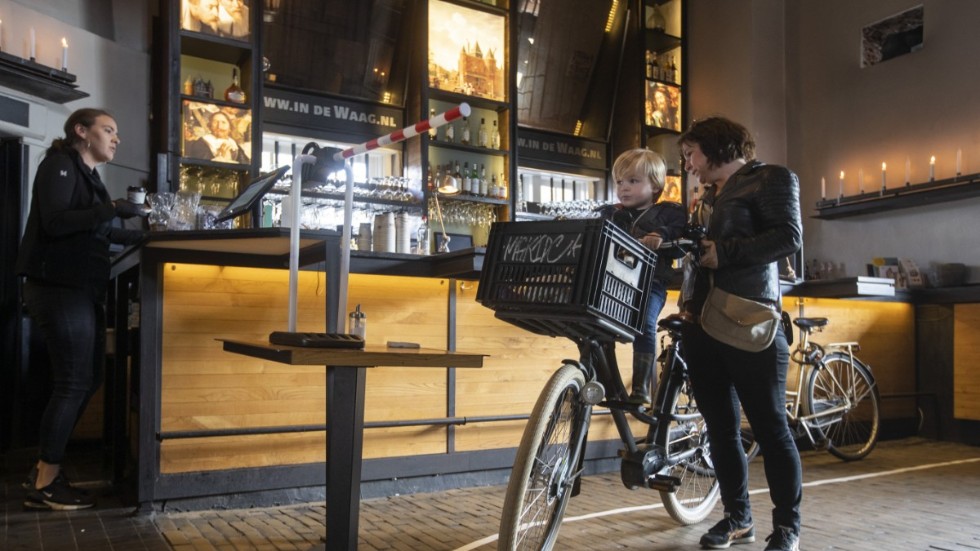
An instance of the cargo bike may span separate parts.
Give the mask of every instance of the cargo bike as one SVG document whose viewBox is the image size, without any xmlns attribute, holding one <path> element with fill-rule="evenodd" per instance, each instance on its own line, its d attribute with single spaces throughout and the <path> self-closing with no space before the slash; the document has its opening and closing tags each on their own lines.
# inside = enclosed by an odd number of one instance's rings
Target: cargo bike
<svg viewBox="0 0 980 551">
<path fill-rule="evenodd" d="M 624 447 L 620 452 L 622 481 L 627 488 L 657 489 L 668 513 L 681 524 L 698 523 L 709 514 L 720 497 L 703 420 L 693 396 L 678 338 L 665 347 L 660 357 L 660 381 L 651 407 L 631 405 L 615 358 L 616 342 L 629 342 L 641 332 L 646 313 L 647 293 L 656 258 L 646 248 L 606 219 L 556 221 L 495 223 L 491 229 L 477 300 L 495 311 L 495 317 L 537 334 L 571 339 L 578 348 L 579 358 L 564 360 L 544 387 L 532 411 L 520 443 L 506 493 L 500 526 L 498 550 L 546 550 L 554 547 L 568 499 L 579 493 L 589 427 L 594 406 L 608 408 Z M 674 337 L 680 336 L 680 320 L 662 320 L 660 326 Z M 642 422 L 645 429 L 634 435 L 629 418 Z"/>
</svg>

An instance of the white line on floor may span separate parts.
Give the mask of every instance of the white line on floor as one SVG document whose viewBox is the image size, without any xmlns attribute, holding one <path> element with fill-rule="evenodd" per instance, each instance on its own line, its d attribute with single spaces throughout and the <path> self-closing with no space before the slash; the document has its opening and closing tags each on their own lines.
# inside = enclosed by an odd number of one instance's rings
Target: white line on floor
<svg viewBox="0 0 980 551">
<path fill-rule="evenodd" d="M 853 481 L 901 474 L 916 471 L 939 468 L 976 462 L 980 461 L 980 457 L 916 466 L 830 479 L 820 480 L 804 483 L 803 487 L 812 487 L 849 482 Z M 602 511 L 571 517 L 565 517 L 561 523 L 567 523 L 627 513 L 657 509 L 663 507 L 662 503 L 655 504 L 620 508 Z M 469 551 L 498 540 L 498 535 L 494 534 L 458 548 L 452 551 Z M 768 487 L 751 490 L 750 495 L 768 492 Z"/>
</svg>

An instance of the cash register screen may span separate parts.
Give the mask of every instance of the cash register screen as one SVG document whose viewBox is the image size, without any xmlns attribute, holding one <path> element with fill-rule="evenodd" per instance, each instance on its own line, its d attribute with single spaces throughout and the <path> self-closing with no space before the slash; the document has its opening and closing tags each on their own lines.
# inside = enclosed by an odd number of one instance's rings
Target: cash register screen
<svg viewBox="0 0 980 551">
<path fill-rule="evenodd" d="M 219 222 L 230 219 L 249 212 L 255 205 L 275 184 L 290 168 L 289 166 L 283 166 L 271 172 L 261 175 L 253 181 L 219 213 L 215 220 Z"/>
</svg>

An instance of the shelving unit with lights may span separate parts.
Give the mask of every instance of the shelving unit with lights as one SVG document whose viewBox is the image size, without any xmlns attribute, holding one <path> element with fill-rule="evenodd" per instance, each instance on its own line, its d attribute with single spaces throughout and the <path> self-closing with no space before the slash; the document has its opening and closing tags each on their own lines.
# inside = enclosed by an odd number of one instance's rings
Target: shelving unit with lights
<svg viewBox="0 0 980 551">
<path fill-rule="evenodd" d="M 428 0 L 422 5 L 419 28 L 426 29 L 421 40 L 421 50 L 428 55 L 417 63 L 415 73 L 423 79 L 415 96 L 410 96 L 408 113 L 411 120 L 415 108 L 420 119 L 445 111 L 465 101 L 473 109 L 467 120 L 457 120 L 408 145 L 408 163 L 420 167 L 425 182 L 428 214 L 431 228 L 439 228 L 433 197 L 439 187 L 447 183 L 446 173 L 454 174 L 458 163 L 461 177 L 454 180 L 458 194 L 440 194 L 439 199 L 448 232 L 471 237 L 473 246 L 485 245 L 491 220 L 510 220 L 514 171 L 512 148 L 512 130 L 514 126 L 512 56 L 511 2 L 507 0 L 476 1 L 472 0 Z M 479 183 L 485 173 L 486 185 L 464 186 L 466 166 Z M 464 33 L 452 27 L 461 21 L 467 26 Z M 468 126 L 469 142 L 465 143 L 464 134 Z"/>
<path fill-rule="evenodd" d="M 685 0 L 638 0 L 638 12 L 643 15 L 640 21 L 643 53 L 643 122 L 641 136 L 641 144 L 662 154 L 667 163 L 668 175 L 667 199 L 683 203 L 685 199 L 682 179 L 683 169 L 679 161 L 679 151 L 675 140 L 682 130 L 686 114 L 685 72 L 686 60 L 685 17 Z"/>
<path fill-rule="evenodd" d="M 261 98 L 260 58 L 257 54 L 261 30 L 261 10 L 247 10 L 237 14 L 196 12 L 196 4 L 178 0 L 167 0 L 161 4 L 161 16 L 156 32 L 160 36 L 159 49 L 153 54 L 165 62 L 154 64 L 160 69 L 154 74 L 155 88 L 160 95 L 155 100 L 155 115 L 161 118 L 160 135 L 155 138 L 155 148 L 158 152 L 156 191 L 201 193 L 201 205 L 222 206 L 239 193 L 258 172 L 258 144 Z M 233 93 L 226 100 L 225 93 L 236 80 L 240 93 Z"/>
</svg>

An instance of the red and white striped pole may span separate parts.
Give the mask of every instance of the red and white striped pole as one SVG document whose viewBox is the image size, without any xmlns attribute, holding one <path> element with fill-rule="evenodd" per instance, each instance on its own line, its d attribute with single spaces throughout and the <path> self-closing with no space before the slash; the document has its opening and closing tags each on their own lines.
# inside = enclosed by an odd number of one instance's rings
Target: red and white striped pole
<svg viewBox="0 0 980 551">
<path fill-rule="evenodd" d="M 437 128 L 462 117 L 468 117 L 471 113 L 471 107 L 465 102 L 445 112 L 384 136 L 363 143 L 334 154 L 334 161 L 341 161 L 377 148 L 399 142 L 426 132 L 431 129 Z"/>
</svg>

